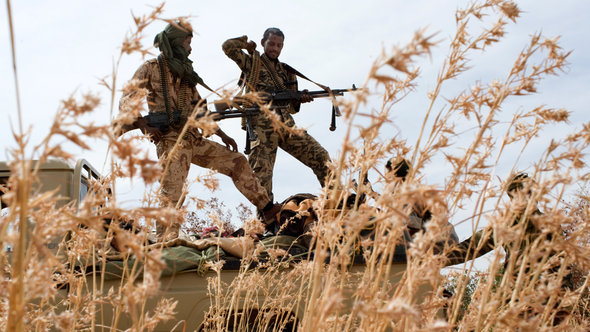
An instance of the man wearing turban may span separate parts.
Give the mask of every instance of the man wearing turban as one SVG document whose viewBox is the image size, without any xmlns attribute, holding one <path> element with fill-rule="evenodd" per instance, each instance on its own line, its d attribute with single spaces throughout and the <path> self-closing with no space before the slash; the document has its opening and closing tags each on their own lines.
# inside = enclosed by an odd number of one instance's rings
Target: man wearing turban
<svg viewBox="0 0 590 332">
<path fill-rule="evenodd" d="M 164 170 L 160 180 L 162 205 L 179 207 L 182 203 L 183 189 L 191 163 L 217 171 L 230 177 L 239 191 L 253 204 L 257 207 L 264 219 L 271 219 L 280 207 L 274 204 L 264 188 L 260 184 L 244 156 L 237 152 L 237 146 L 234 140 L 223 132 L 215 123 L 208 122 L 204 126 L 202 122 L 186 121 L 190 117 L 206 111 L 206 103 L 200 96 L 196 88 L 197 83 L 210 90 L 192 67 L 192 62 L 188 57 L 191 51 L 192 29 L 187 23 L 176 22 L 168 24 L 165 29 L 155 37 L 154 44 L 160 51 L 158 58 L 149 60 L 140 66 L 134 75 L 132 81 L 138 87 L 131 89 L 125 89 L 120 101 L 120 114 L 134 113 L 146 98 L 150 115 L 146 117 L 138 116 L 131 125 L 123 125 L 122 130 L 139 129 L 145 134 L 149 135 L 156 146 L 158 157 Z M 157 235 L 167 240 L 177 236 L 181 225 L 181 221 L 175 222 L 166 230 L 163 225 L 157 224 Z M 225 146 L 205 138 L 202 133 L 212 132 L 221 138 Z M 151 115 L 158 115 L 160 120 L 157 124 L 149 121 Z"/>
</svg>

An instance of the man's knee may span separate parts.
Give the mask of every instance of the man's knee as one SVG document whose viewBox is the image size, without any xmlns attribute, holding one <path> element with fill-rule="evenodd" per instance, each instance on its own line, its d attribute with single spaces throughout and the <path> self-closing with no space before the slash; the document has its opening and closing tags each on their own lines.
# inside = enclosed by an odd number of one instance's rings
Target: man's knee
<svg viewBox="0 0 590 332">
<path fill-rule="evenodd" d="M 240 178 L 241 175 L 245 172 L 251 172 L 251 167 L 248 161 L 245 156 L 240 153 L 235 152 L 231 160 L 231 167 L 229 167 L 229 172 L 228 176 L 230 176 L 234 181 Z"/>
</svg>

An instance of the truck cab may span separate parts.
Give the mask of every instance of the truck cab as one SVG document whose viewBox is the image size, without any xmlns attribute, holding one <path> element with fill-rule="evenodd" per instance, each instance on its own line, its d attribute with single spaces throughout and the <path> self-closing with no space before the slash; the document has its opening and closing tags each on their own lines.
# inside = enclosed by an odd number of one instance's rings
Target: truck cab
<svg viewBox="0 0 590 332">
<path fill-rule="evenodd" d="M 79 202 L 87 195 L 89 188 L 89 181 L 92 179 L 100 180 L 101 176 L 86 160 L 82 159 L 78 160 L 74 167 L 65 161 L 53 159 L 45 162 L 41 165 L 38 176 L 38 180 L 33 185 L 33 191 L 44 192 L 57 189 L 56 195 L 60 197 L 57 203 L 57 207 L 61 206 L 74 201 Z M 2 161 L 0 164 L 0 185 L 6 185 L 11 174 L 10 166 L 8 162 Z M 38 162 L 33 160 L 32 167 L 36 167 Z M 6 204 L 2 201 L 2 207 L 5 208 Z M 0 197 L 4 194 L 0 191 Z"/>
<path fill-rule="evenodd" d="M 102 177 L 99 172 L 91 166 L 89 162 L 83 159 L 78 160 L 74 166 L 62 160 L 52 159 L 45 162 L 40 166 L 36 181 L 32 182 L 32 191 L 41 193 L 56 190 L 55 196 L 59 198 L 56 201 L 56 207 L 61 207 L 67 204 L 74 204 L 77 208 L 77 204 L 85 198 L 88 193 L 91 179 L 98 180 Z M 0 164 L 0 186 L 7 186 L 11 172 L 9 162 L 2 161 Z M 57 251 L 60 243 L 65 237 L 56 237 L 49 242 L 46 246 L 54 253 Z M 7 214 L 8 207 L 6 203 L 2 198 L 4 191 L 0 189 L 0 199 L 3 211 L 3 214 Z M 38 161 L 33 161 L 31 165 L 34 169 L 38 165 Z M 34 221 L 30 221 L 31 226 L 34 226 Z M 11 248 L 6 248 L 7 251 L 11 251 Z"/>
</svg>

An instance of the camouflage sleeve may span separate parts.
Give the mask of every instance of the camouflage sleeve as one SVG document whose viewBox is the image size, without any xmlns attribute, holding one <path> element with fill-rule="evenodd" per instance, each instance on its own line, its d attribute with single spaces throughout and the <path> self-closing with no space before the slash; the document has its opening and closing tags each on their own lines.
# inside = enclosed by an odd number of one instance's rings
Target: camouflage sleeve
<svg viewBox="0 0 590 332">
<path fill-rule="evenodd" d="M 119 136 L 128 131 L 136 129 L 136 121 L 140 116 L 140 112 L 143 108 L 146 97 L 148 94 L 146 89 L 149 87 L 150 67 L 148 61 L 141 66 L 137 70 L 130 81 L 123 87 L 123 93 L 119 101 L 119 114 L 112 124 L 115 135 Z"/>
<path fill-rule="evenodd" d="M 139 67 L 135 73 L 132 78 L 123 88 L 123 93 L 119 101 L 119 111 L 123 113 L 131 111 L 136 107 L 138 102 L 142 103 L 144 100 L 137 100 L 138 95 L 144 95 L 139 92 L 145 89 L 149 86 L 149 79 L 150 67 L 148 61 Z"/>
<path fill-rule="evenodd" d="M 238 65 L 242 72 L 246 73 L 249 72 L 251 63 L 251 56 L 242 50 L 246 48 L 248 41 L 248 37 L 244 35 L 244 36 L 236 38 L 228 39 L 222 44 L 222 48 L 225 54 L 231 59 Z"/>
<path fill-rule="evenodd" d="M 495 245 L 492 235 L 492 231 L 489 227 L 485 229 L 478 231 L 471 237 L 459 243 L 457 246 L 447 253 L 448 262 L 446 266 L 460 264 L 479 257 L 493 250 Z"/>
</svg>

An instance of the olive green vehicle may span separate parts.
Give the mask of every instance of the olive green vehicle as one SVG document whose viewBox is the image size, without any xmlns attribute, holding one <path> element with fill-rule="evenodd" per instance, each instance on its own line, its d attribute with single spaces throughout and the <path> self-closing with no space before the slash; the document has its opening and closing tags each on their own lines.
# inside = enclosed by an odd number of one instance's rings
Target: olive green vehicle
<svg viewBox="0 0 590 332">
<path fill-rule="evenodd" d="M 261 330 L 288 331 L 296 331 L 307 309 L 305 301 L 306 296 L 296 296 L 298 292 L 311 282 L 311 277 L 299 274 L 300 278 L 289 276 L 300 262 L 292 261 L 271 273 L 266 273 L 266 284 L 239 288 L 244 290 L 238 293 L 227 286 L 237 282 L 247 282 L 248 276 L 255 274 L 265 274 L 266 268 L 256 267 L 254 262 L 247 268 L 238 259 L 228 255 L 223 258 L 223 265 L 219 272 L 204 269 L 197 264 L 192 264 L 194 256 L 202 254 L 195 249 L 179 246 L 162 253 L 162 257 L 169 269 L 160 276 L 159 288 L 155 296 L 149 297 L 140 313 L 152 312 L 161 299 L 170 299 L 177 302 L 174 318 L 168 321 L 161 322 L 155 327 L 154 331 Z M 64 198 L 57 203 L 61 205 L 74 201 L 81 202 L 88 193 L 90 180 L 100 178 L 100 174 L 85 160 L 78 161 L 74 167 L 62 161 L 53 160 L 44 163 L 40 169 L 39 177 L 40 181 L 35 185 L 42 191 L 57 190 L 57 195 Z M 96 306 L 94 329 L 109 331 L 114 326 L 119 330 L 126 330 L 138 321 L 137 315 L 122 311 L 123 306 L 114 307 L 109 303 L 103 303 Z M 125 266 L 119 262 L 108 262 L 103 276 L 97 276 L 96 271 L 102 270 L 95 265 L 93 274 L 87 274 L 85 292 L 100 290 L 104 296 L 111 290 L 118 292 L 123 283 L 117 270 Z M 347 285 L 343 292 L 342 313 L 350 312 L 353 304 L 353 295 L 366 267 L 361 257 L 356 257 L 353 264 L 347 267 Z M 406 268 L 405 252 L 395 253 L 388 270 L 389 283 L 396 284 L 401 278 Z M 227 312 L 222 313 L 223 320 L 207 319 L 207 314 L 211 306 L 219 305 L 219 301 L 225 301 L 222 307 L 228 307 Z M 0 184 L 6 183 L 11 171 L 6 163 L 0 161 Z M 65 284 L 60 287 L 59 293 L 62 300 L 70 293 L 75 296 L 80 290 Z M 48 243 L 50 249 L 57 250 L 60 241 L 68 237 L 64 237 Z M 431 289 L 422 287 L 417 298 L 422 298 L 428 294 Z M 295 292 L 294 296 L 285 296 L 285 292 Z M 260 311 L 265 313 L 265 318 L 261 319 Z M 303 262 L 310 262 L 306 254 Z M 259 328 L 260 324 L 266 325 L 264 329 Z M 272 298 L 275 294 L 279 298 Z"/>
</svg>

